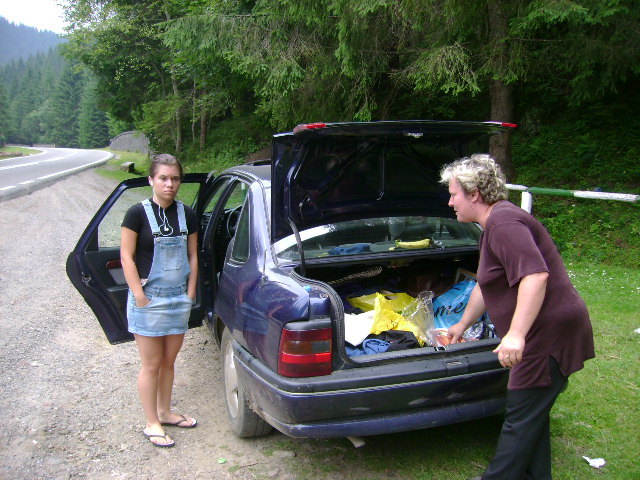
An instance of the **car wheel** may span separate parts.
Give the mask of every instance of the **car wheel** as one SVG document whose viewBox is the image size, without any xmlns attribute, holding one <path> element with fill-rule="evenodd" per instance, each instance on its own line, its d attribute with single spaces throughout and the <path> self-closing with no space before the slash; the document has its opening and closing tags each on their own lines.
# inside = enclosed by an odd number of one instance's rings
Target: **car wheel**
<svg viewBox="0 0 640 480">
<path fill-rule="evenodd" d="M 237 373 L 232 344 L 232 338 L 229 329 L 225 328 L 222 338 L 221 345 L 222 377 L 223 375 L 224 396 L 226 407 L 232 430 L 238 437 L 254 437 L 268 434 L 273 428 L 267 423 L 249 407 L 245 397 L 243 386 Z"/>
</svg>

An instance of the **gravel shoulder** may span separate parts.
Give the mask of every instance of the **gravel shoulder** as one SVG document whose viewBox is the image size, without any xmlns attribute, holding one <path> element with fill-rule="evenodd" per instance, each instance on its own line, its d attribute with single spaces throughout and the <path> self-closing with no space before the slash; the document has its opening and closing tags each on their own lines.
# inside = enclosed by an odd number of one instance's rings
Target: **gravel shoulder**
<svg viewBox="0 0 640 480">
<path fill-rule="evenodd" d="M 108 343 L 95 317 L 66 277 L 65 261 L 88 222 L 114 186 L 112 181 L 102 178 L 93 171 L 85 171 L 31 194 L 0 203 L 0 287 L 2 300 L 0 304 L 0 407 L 4 417 L 0 429 L 0 479 L 158 479 L 171 478 L 214 479 L 258 479 L 262 478 L 295 479 L 301 452 L 319 445 L 286 438 L 277 432 L 259 439 L 240 440 L 229 430 L 220 389 L 219 350 L 205 326 L 190 330 L 177 361 L 174 400 L 175 409 L 197 417 L 200 425 L 194 430 L 171 429 L 177 445 L 171 449 L 154 448 L 141 436 L 144 420 L 137 396 L 138 355 L 134 343 L 113 346 Z M 295 453 L 291 447 L 297 445 L 301 450 Z"/>
</svg>

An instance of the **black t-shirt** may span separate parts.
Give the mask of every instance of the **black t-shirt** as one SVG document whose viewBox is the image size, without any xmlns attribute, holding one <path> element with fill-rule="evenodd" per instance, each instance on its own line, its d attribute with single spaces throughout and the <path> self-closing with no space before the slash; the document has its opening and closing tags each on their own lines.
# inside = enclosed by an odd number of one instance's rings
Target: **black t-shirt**
<svg viewBox="0 0 640 480">
<path fill-rule="evenodd" d="M 134 231 L 138 234 L 136 248 L 135 261 L 140 278 L 148 278 L 152 265 L 154 249 L 154 238 L 142 203 L 138 203 L 129 208 L 125 215 L 122 226 Z M 160 207 L 150 199 L 152 208 L 161 231 L 161 235 L 171 237 L 180 235 L 180 232 L 176 201 L 164 211 L 170 228 L 162 228 L 163 222 L 161 219 Z M 186 205 L 184 206 L 188 235 L 198 231 L 198 221 L 196 213 Z"/>
</svg>

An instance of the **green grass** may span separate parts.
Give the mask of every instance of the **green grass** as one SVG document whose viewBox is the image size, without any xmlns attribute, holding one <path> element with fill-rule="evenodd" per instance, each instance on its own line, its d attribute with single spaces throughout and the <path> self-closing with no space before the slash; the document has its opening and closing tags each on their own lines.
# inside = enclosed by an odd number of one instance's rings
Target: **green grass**
<svg viewBox="0 0 640 480">
<path fill-rule="evenodd" d="M 561 397 L 553 413 L 553 424 L 556 450 L 554 457 L 560 479 L 599 478 L 603 475 L 607 478 L 629 480 L 640 478 L 640 462 L 637 456 L 640 439 L 640 366 L 638 351 L 640 343 L 640 334 L 634 332 L 640 325 L 640 269 L 581 263 L 568 265 L 574 283 L 587 303 L 592 319 L 596 349 L 596 359 L 589 361 L 586 368 L 571 378 L 570 387 Z M 607 463 L 602 472 L 591 471 L 591 475 L 577 476 L 576 472 L 582 455 L 605 458 Z"/>
<path fill-rule="evenodd" d="M 572 260 L 585 260 L 612 265 L 640 268 L 640 205 L 618 202 L 538 196 L 535 200 L 533 214 L 541 220 L 550 233 L 564 258 Z"/>
<path fill-rule="evenodd" d="M 552 439 L 554 480 L 583 480 L 594 479 L 637 480 L 640 476 L 640 463 L 637 457 L 640 440 L 640 363 L 638 359 L 640 335 L 634 332 L 640 325 L 640 269 L 616 267 L 599 264 L 574 263 L 567 265 L 574 283 L 588 305 L 592 320 L 596 349 L 596 358 L 587 362 L 585 369 L 571 376 L 568 390 L 560 396 L 552 412 Z M 345 439 L 314 440 L 283 437 L 270 445 L 270 450 L 279 449 L 296 451 L 296 459 L 287 460 L 288 468 L 300 480 L 316 478 L 321 475 L 331 478 L 355 480 L 387 479 L 440 480 L 462 480 L 481 473 L 492 456 L 502 420 L 496 417 L 460 424 L 399 434 L 368 437 L 366 446 L 357 450 Z M 583 459 L 583 455 L 592 458 L 603 457 L 607 463 L 602 469 L 594 469 Z"/>
<path fill-rule="evenodd" d="M 5 159 L 2 157 L 9 157 L 16 154 L 21 154 L 25 156 L 41 153 L 41 150 L 34 149 L 30 148 L 18 147 L 2 147 L 0 150 L 0 160 Z"/>
<path fill-rule="evenodd" d="M 599 104 L 569 110 L 553 118 L 553 122 L 538 126 L 524 124 L 515 135 L 513 141 L 513 161 L 518 173 L 515 183 L 527 186 L 636 194 L 640 194 L 640 164 L 637 160 L 640 152 L 640 120 L 631 102 L 615 101 L 605 109 Z M 640 267 L 640 205 L 611 201 L 603 201 L 535 195 L 533 214 L 544 223 L 565 258 L 622 266 Z M 515 202 L 519 202 L 519 196 L 514 195 Z"/>
<path fill-rule="evenodd" d="M 147 175 L 150 159 L 147 154 L 135 152 L 117 151 L 106 148 L 100 150 L 108 151 L 116 155 L 104 165 L 96 169 L 99 174 L 118 182 L 118 183 L 129 178 Z M 134 162 L 135 173 L 130 173 L 119 170 L 119 166 L 126 162 Z"/>
</svg>

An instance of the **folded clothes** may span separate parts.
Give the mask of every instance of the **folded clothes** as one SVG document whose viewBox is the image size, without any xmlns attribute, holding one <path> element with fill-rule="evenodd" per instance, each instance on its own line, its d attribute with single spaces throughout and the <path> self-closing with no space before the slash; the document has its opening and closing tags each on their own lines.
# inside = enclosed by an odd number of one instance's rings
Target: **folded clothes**
<svg viewBox="0 0 640 480">
<path fill-rule="evenodd" d="M 389 342 L 373 338 L 364 340 L 361 344 L 355 347 L 345 343 L 345 348 L 348 356 L 352 357 L 356 356 L 373 354 L 386 352 L 389 346 Z"/>
<path fill-rule="evenodd" d="M 329 252 L 330 255 L 344 255 L 361 253 L 370 251 L 370 243 L 357 243 L 353 244 L 344 245 L 332 248 Z"/>
<path fill-rule="evenodd" d="M 384 331 L 377 335 L 370 335 L 368 339 L 376 338 L 389 343 L 388 351 L 395 351 L 421 347 L 413 332 L 409 331 L 395 330 L 390 330 L 388 331 Z"/>
</svg>

